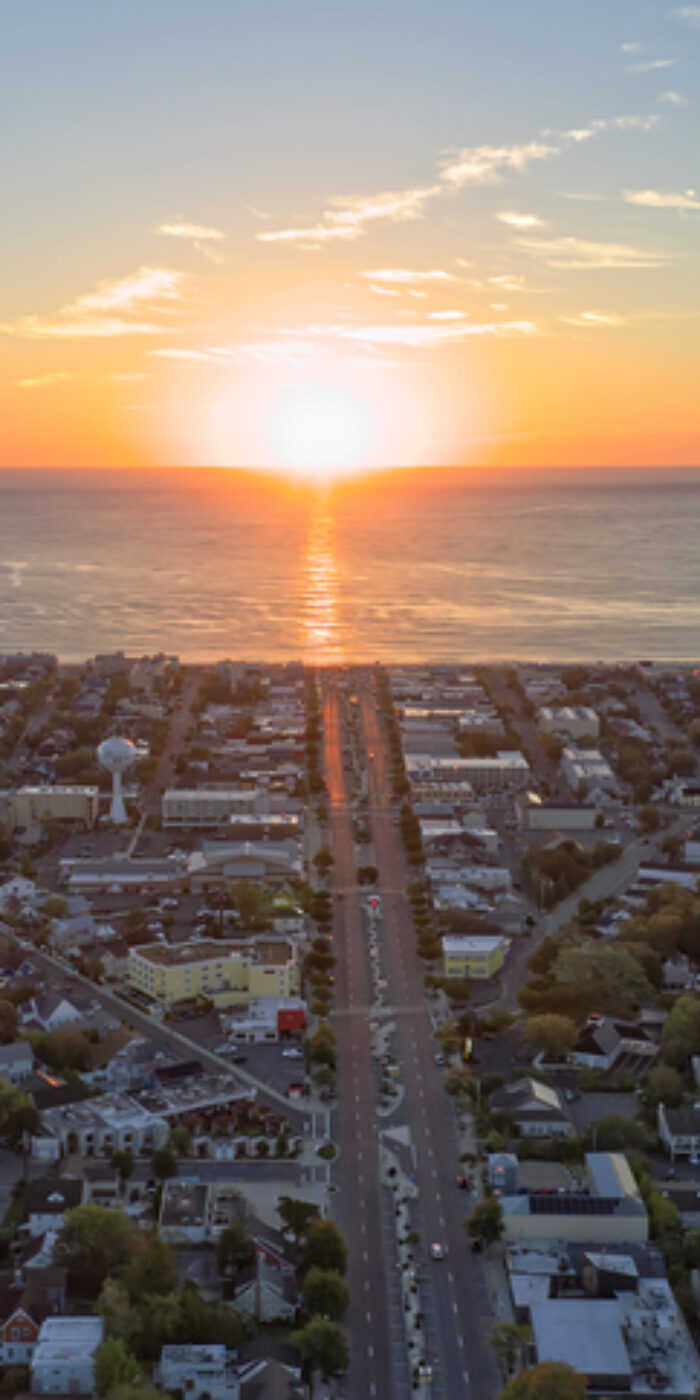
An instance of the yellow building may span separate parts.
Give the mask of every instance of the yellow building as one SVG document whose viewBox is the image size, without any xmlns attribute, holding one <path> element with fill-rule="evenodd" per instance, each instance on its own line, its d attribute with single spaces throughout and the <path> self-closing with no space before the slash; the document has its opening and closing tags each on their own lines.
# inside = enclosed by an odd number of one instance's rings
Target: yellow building
<svg viewBox="0 0 700 1400">
<path fill-rule="evenodd" d="M 510 941 L 502 935 L 492 936 L 448 936 L 443 938 L 443 972 L 446 977 L 461 978 L 487 979 L 493 977 L 502 967 Z"/>
<path fill-rule="evenodd" d="M 126 976 L 130 986 L 167 1007 L 181 1001 L 206 998 L 219 1008 L 248 1002 L 251 998 L 268 997 L 296 1000 L 300 997 L 300 974 L 295 945 L 288 940 L 277 938 L 262 938 L 239 943 L 213 940 L 174 945 L 159 943 L 130 948 Z"/>
<path fill-rule="evenodd" d="M 11 829 L 28 828 L 38 824 L 47 817 L 66 822 L 80 822 L 88 829 L 92 829 L 97 821 L 99 806 L 99 790 L 97 786 L 58 786 L 27 786 L 3 794 L 8 823 Z"/>
</svg>

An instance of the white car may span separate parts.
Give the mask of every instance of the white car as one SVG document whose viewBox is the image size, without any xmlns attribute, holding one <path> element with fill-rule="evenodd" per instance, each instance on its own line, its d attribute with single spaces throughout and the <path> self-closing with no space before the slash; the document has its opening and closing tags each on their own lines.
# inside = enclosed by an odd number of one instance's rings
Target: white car
<svg viewBox="0 0 700 1400">
<path fill-rule="evenodd" d="M 443 1260 L 445 1253 L 444 1246 L 438 1242 L 432 1242 L 430 1248 L 432 1258 L 436 1260 Z"/>
<path fill-rule="evenodd" d="M 282 1057 L 289 1059 L 303 1059 L 303 1051 L 296 1047 L 290 1047 L 282 1050 Z"/>
</svg>

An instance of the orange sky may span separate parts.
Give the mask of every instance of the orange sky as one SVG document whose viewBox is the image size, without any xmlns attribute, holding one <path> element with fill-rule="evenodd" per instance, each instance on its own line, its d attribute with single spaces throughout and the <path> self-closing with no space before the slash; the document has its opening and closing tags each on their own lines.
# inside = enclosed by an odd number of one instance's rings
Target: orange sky
<svg viewBox="0 0 700 1400">
<path fill-rule="evenodd" d="M 390 2 L 381 16 L 363 0 L 342 16 L 311 0 L 300 18 L 265 0 L 254 14 L 209 0 L 204 23 L 183 0 L 124 0 L 118 8 L 65 0 L 60 17 L 35 0 L 0 17 L 0 40 L 12 63 L 7 93 L 14 114 L 0 270 L 0 466 L 214 465 L 277 469 L 323 477 L 393 464 L 640 465 L 700 463 L 698 199 L 695 188 L 700 7 L 662 8 L 641 20 L 635 0 L 580 15 L 546 0 L 534 8 L 504 0 L 498 12 L 441 0 L 430 11 Z"/>
</svg>

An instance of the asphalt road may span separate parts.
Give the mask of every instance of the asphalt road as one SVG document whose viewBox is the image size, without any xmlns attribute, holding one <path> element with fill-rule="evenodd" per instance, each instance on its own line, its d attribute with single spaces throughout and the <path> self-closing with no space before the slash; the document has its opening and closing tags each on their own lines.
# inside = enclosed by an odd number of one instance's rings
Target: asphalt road
<svg viewBox="0 0 700 1400">
<path fill-rule="evenodd" d="M 453 1109 L 443 1089 L 442 1072 L 434 1063 L 436 1047 L 424 998 L 423 967 L 416 953 L 409 902 L 404 892 L 408 874 L 392 809 L 390 768 L 387 743 L 379 720 L 370 678 L 360 691 L 361 717 L 368 751 L 373 753 L 368 772 L 369 810 L 376 850 L 383 918 L 382 939 L 387 985 L 386 1001 L 398 1009 L 396 1044 L 406 1093 L 396 1120 L 404 1119 L 409 1125 L 413 1142 L 415 1179 L 418 1186 L 422 1300 L 426 1319 L 428 1357 L 434 1368 L 432 1391 L 435 1400 L 449 1400 L 462 1396 L 488 1400 L 503 1387 L 487 1339 L 492 1319 L 482 1261 L 470 1252 L 464 1231 L 465 1199 L 455 1182 L 458 1167 L 456 1132 Z M 440 1242 L 446 1251 L 443 1261 L 431 1260 L 429 1247 L 432 1242 Z"/>
<path fill-rule="evenodd" d="M 361 904 L 356 875 L 351 814 L 348 804 L 342 760 L 340 699 L 333 680 L 326 681 L 324 700 L 325 777 L 328 788 L 334 858 L 333 877 L 334 894 L 335 1010 L 334 1027 L 337 1039 L 337 1071 L 340 1099 L 334 1115 L 333 1132 L 341 1153 L 331 1175 L 337 1191 L 336 1217 L 350 1248 L 347 1279 L 352 1303 L 347 1318 L 350 1342 L 350 1367 L 342 1388 L 352 1398 L 382 1396 L 386 1400 L 409 1392 L 397 1389 L 396 1362 L 391 1336 L 386 1252 L 382 1240 L 382 1214 L 377 1131 L 367 1009 L 371 1000 L 369 970 Z"/>
</svg>

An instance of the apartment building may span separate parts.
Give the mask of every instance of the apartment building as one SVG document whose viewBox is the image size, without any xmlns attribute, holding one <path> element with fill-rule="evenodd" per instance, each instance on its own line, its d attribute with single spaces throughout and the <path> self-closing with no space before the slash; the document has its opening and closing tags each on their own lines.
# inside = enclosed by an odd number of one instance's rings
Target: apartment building
<svg viewBox="0 0 700 1400">
<path fill-rule="evenodd" d="M 495 976 L 502 966 L 509 946 L 509 940 L 502 936 L 456 936 L 445 936 L 442 941 L 443 953 L 443 972 L 446 977 L 462 978 L 467 977 L 482 980 Z"/>
<path fill-rule="evenodd" d="M 99 809 L 99 790 L 97 786 L 27 786 L 0 793 L 0 817 L 11 830 L 24 829 L 40 824 L 42 820 L 49 818 L 60 821 L 81 823 L 86 829 L 92 829 L 97 822 Z"/>
<path fill-rule="evenodd" d="M 296 1000 L 300 997 L 301 980 L 295 945 L 286 939 L 263 937 L 238 943 L 204 940 L 189 944 L 171 945 L 159 943 L 144 945 L 129 949 L 127 976 L 130 986 L 167 1007 L 181 1001 L 207 998 L 218 1008 L 238 1004 L 248 1004 L 251 998 L 275 997 L 281 1000 Z"/>
</svg>

